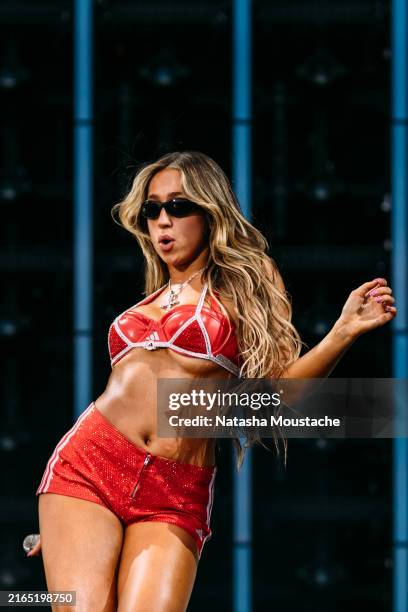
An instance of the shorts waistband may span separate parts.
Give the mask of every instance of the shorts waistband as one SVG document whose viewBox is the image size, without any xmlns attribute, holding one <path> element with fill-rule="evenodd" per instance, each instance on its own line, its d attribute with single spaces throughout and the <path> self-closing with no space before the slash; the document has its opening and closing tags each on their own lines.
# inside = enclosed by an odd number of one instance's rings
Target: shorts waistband
<svg viewBox="0 0 408 612">
<path fill-rule="evenodd" d="M 130 447 L 134 453 L 139 454 L 141 458 L 146 459 L 147 456 L 150 456 L 150 460 L 158 464 L 165 464 L 168 466 L 172 465 L 178 469 L 205 476 L 212 477 L 217 471 L 217 466 L 201 466 L 187 463 L 183 463 L 158 455 L 153 454 L 139 447 L 128 438 L 107 419 L 97 408 L 94 402 L 91 403 L 87 410 L 88 410 L 93 414 L 93 418 L 98 421 L 98 427 L 109 431 L 109 436 L 114 443 L 115 439 L 120 443 Z"/>
</svg>

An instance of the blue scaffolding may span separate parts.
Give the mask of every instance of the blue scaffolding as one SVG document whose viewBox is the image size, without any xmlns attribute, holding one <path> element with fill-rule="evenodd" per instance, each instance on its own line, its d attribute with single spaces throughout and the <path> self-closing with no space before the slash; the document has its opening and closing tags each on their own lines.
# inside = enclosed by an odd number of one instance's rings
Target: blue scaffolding
<svg viewBox="0 0 408 612">
<path fill-rule="evenodd" d="M 233 74 L 232 129 L 232 172 L 233 188 L 241 205 L 244 216 L 250 221 L 251 211 L 251 163 L 252 145 L 251 140 L 252 106 L 251 102 L 252 84 L 251 58 L 252 40 L 251 32 L 252 28 L 251 0 L 235 0 L 233 7 Z M 232 459 L 233 481 L 233 612 L 251 612 L 252 608 L 252 451 L 248 448 L 241 471 L 237 472 L 234 455 Z"/>
<path fill-rule="evenodd" d="M 408 369 L 407 316 L 408 258 L 407 242 L 408 232 L 408 192 L 407 173 L 408 151 L 407 143 L 408 133 L 408 72 L 407 68 L 408 56 L 408 0 L 394 0 L 392 4 L 391 27 L 392 48 L 391 121 L 392 239 L 392 286 L 398 309 L 398 316 L 392 321 L 393 377 L 407 379 Z M 393 443 L 393 612 L 408 612 L 408 441 L 406 437 L 398 437 L 398 431 Z M 398 420 L 407 418 L 407 402 L 399 398 L 395 405 L 404 411 L 404 415 L 398 415 Z M 405 391 L 405 385 L 399 387 Z"/>
<path fill-rule="evenodd" d="M 74 170 L 74 207 L 73 230 L 74 234 L 73 255 L 73 300 L 74 356 L 73 360 L 74 388 L 74 418 L 78 417 L 90 402 L 92 397 L 92 377 L 93 289 L 93 4 L 91 0 L 75 0 L 74 11 L 74 156 L 73 164 Z"/>
</svg>

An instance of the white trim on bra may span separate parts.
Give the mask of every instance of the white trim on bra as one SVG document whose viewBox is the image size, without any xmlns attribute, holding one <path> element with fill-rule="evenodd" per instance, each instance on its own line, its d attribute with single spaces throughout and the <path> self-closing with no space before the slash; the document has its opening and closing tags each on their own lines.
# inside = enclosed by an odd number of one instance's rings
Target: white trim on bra
<svg viewBox="0 0 408 612">
<path fill-rule="evenodd" d="M 148 350 L 155 350 L 158 348 L 170 348 L 182 354 L 211 361 L 228 370 L 239 378 L 240 369 L 231 360 L 220 354 L 215 356 L 212 353 L 210 340 L 206 329 L 201 317 L 201 312 L 208 286 L 206 282 L 201 292 L 199 300 L 196 307 L 194 315 L 187 320 L 183 324 L 174 334 L 170 340 L 166 341 L 160 341 L 156 339 L 157 333 L 153 331 L 143 342 L 131 342 L 120 328 L 118 322 L 122 316 L 158 293 L 167 285 L 167 283 L 160 288 L 121 313 L 116 317 L 112 325 L 120 338 L 128 345 L 118 353 L 111 361 L 111 367 L 131 349 L 138 347 Z M 197 321 L 202 331 L 205 341 L 207 354 L 193 352 L 174 345 L 174 342 L 177 338 L 193 321 Z M 153 321 L 157 321 L 148 317 Z"/>
</svg>

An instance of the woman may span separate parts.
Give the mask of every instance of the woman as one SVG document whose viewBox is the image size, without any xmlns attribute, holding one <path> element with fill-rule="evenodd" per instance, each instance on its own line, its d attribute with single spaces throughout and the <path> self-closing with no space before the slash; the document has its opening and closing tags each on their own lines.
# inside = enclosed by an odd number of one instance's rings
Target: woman
<svg viewBox="0 0 408 612">
<path fill-rule="evenodd" d="M 213 160 L 198 152 L 171 153 L 146 166 L 136 175 L 129 195 L 114 207 L 123 226 L 135 236 L 146 258 L 146 298 L 117 317 L 108 332 L 112 372 L 105 390 L 84 412 L 70 431 L 62 438 L 51 457 L 38 490 L 41 541 L 31 550 L 31 555 L 39 554 L 41 546 L 48 590 L 76 590 L 80 610 L 186 611 L 204 542 L 211 537 L 210 520 L 216 471 L 214 440 L 157 438 L 156 431 L 156 383 L 158 378 L 209 378 L 252 377 L 314 378 L 328 376 L 344 352 L 358 336 L 391 320 L 397 312 L 386 279 L 376 278 L 352 291 L 332 329 L 318 345 L 299 358 L 302 342 L 291 321 L 292 308 L 275 262 L 267 256 L 267 240 L 244 218 L 225 174 Z M 242 462 L 245 449 L 238 446 L 238 467 Z M 246 447 L 259 440 L 258 436 L 248 437 Z"/>
</svg>

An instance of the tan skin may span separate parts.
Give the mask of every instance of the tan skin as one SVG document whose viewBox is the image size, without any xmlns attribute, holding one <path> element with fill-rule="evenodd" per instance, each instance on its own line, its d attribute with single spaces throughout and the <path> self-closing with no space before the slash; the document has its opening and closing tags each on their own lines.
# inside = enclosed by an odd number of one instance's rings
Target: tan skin
<svg viewBox="0 0 408 612">
<path fill-rule="evenodd" d="M 116 596 L 119 603 L 118 610 L 144 612 L 180 612 L 186 610 L 194 583 L 198 561 L 197 547 L 191 535 L 178 526 L 157 522 L 146 522 L 129 525 L 123 530 L 118 518 L 106 508 L 85 500 L 49 493 L 39 496 L 39 513 L 41 541 L 32 551 L 32 555 L 38 554 L 41 546 L 48 590 L 76 590 L 81 600 L 78 610 L 116 610 Z M 156 433 L 156 383 L 158 378 L 229 378 L 232 374 L 212 362 L 184 356 L 169 349 L 149 351 L 135 347 L 114 366 L 105 391 L 95 400 L 96 408 L 129 439 L 144 451 L 186 463 L 215 466 L 215 445 L 214 440 L 159 438 Z M 180 283 L 205 266 L 210 251 L 205 237 L 206 223 L 204 215 L 196 213 L 184 218 L 170 217 L 163 208 L 157 220 L 148 220 L 148 228 L 155 250 L 167 265 L 172 283 Z M 150 182 L 148 198 L 162 202 L 183 194 L 179 171 L 166 169 L 157 174 Z M 202 279 L 199 273 L 179 295 L 181 304 L 197 304 L 202 287 Z M 159 306 L 166 301 L 169 291 L 165 290 L 153 301 L 136 309 L 159 321 L 165 311 Z M 165 233 L 176 239 L 171 252 L 163 252 L 158 243 L 159 235 Z M 232 319 L 237 323 L 230 305 L 224 299 L 223 303 Z M 205 305 L 211 305 L 207 294 Z"/>
<path fill-rule="evenodd" d="M 180 612 L 186 610 L 195 581 L 198 559 L 195 542 L 189 533 L 177 526 L 156 522 L 133 524 L 123 529 L 118 518 L 106 508 L 85 500 L 50 493 L 39 495 L 39 513 L 41 540 L 31 551 L 31 556 L 42 553 L 49 590 L 77 590 L 77 610 L 92 611 Z M 154 454 L 197 465 L 215 465 L 214 442 L 194 439 L 182 440 L 157 437 L 155 416 L 156 408 L 156 378 L 173 377 L 231 377 L 227 371 L 211 362 L 184 356 L 167 349 L 152 351 L 134 348 L 114 366 L 105 391 L 95 400 L 96 408 L 137 446 Z M 283 376 L 304 378 L 327 376 L 345 351 L 358 336 L 391 320 L 396 313 L 393 297 L 385 279 L 373 279 L 352 291 L 334 327 L 320 343 L 290 366 Z M 155 250 L 167 265 L 172 282 L 180 283 L 207 263 L 209 249 L 205 239 L 206 220 L 202 214 L 196 214 L 180 219 L 170 217 L 163 208 L 158 220 L 148 220 L 148 228 Z M 148 198 L 162 202 L 183 193 L 179 171 L 165 168 L 150 181 Z M 202 287 L 202 280 L 199 275 L 181 292 L 180 303 L 196 304 Z M 153 301 L 136 309 L 159 321 L 164 312 L 160 307 L 169 294 L 165 291 Z M 173 249 L 166 253 L 160 249 L 157 240 L 160 233 L 167 233 L 176 239 Z M 231 318 L 237 325 L 237 318 L 231 303 L 221 300 Z M 377 295 L 369 295 L 376 287 Z M 378 296 L 383 301 L 374 301 Z"/>
</svg>

